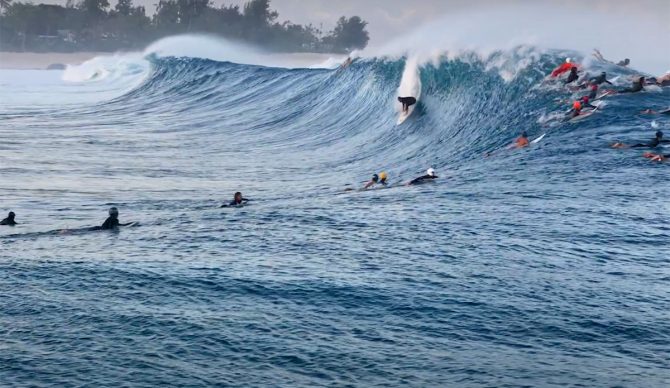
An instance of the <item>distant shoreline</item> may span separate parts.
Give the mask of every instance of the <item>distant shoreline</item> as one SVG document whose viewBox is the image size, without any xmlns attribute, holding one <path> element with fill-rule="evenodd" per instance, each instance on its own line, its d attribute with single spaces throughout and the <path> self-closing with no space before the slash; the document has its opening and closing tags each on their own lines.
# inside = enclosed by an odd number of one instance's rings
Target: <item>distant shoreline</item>
<svg viewBox="0 0 670 388">
<path fill-rule="evenodd" d="M 31 70 L 44 70 L 49 66 L 54 64 L 71 65 L 76 65 L 84 62 L 97 56 L 104 55 L 113 55 L 113 53 L 107 52 L 84 52 L 62 53 L 55 52 L 49 53 L 21 52 L 0 52 L 0 69 Z"/>
</svg>

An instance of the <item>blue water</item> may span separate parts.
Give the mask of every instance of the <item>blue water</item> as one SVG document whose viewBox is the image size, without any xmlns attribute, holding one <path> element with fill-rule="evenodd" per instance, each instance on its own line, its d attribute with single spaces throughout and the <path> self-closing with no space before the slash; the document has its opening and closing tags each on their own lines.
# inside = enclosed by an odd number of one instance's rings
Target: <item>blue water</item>
<svg viewBox="0 0 670 388">
<path fill-rule="evenodd" d="M 107 71 L 76 82 L 62 80 L 62 72 L 0 70 L 0 212 L 15 211 L 20 225 L 0 228 L 0 386 L 61 386 L 498 386 L 667 387 L 670 383 L 669 165 L 645 160 L 640 150 L 613 150 L 607 145 L 617 139 L 635 143 L 652 139 L 656 127 L 670 131 L 670 118 L 638 114 L 644 108 L 664 109 L 670 105 L 670 88 L 609 98 L 600 113 L 573 125 L 544 120 L 565 107 L 554 100 L 571 96 L 563 89 L 537 86 L 562 57 L 517 50 L 482 60 L 473 55 L 421 65 L 422 98 L 414 114 L 399 127 L 393 101 L 405 67 L 404 59 L 362 59 L 346 70 L 270 68 L 190 58 L 163 58 L 132 64 L 105 64 Z M 109 206 L 119 207 L 121 222 L 137 221 L 140 225 L 113 232 L 80 230 L 103 223 Z M 507 146 L 523 129 L 533 138 L 547 132 L 543 141 L 531 148 L 482 157 L 485 152 Z M 393 187 L 383 190 L 343 192 L 387 170 Z M 433 184 L 406 188 L 403 184 L 431 165 L 441 177 Z M 219 209 L 238 190 L 254 201 L 242 209 Z M 606 68 L 622 87 L 636 71 Z"/>
</svg>

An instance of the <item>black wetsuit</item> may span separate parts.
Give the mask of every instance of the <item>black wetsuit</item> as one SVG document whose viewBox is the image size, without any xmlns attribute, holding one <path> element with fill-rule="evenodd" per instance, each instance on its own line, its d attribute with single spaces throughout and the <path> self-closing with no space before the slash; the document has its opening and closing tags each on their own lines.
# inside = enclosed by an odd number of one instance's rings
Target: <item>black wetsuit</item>
<svg viewBox="0 0 670 388">
<path fill-rule="evenodd" d="M 670 143 L 670 141 L 668 140 L 663 140 L 658 138 L 654 138 L 650 143 L 646 144 L 641 143 L 631 146 L 631 148 L 654 148 L 661 144 L 666 144 Z"/>
<path fill-rule="evenodd" d="M 596 90 L 591 90 L 591 91 L 588 96 L 590 100 L 595 100 L 597 96 L 598 92 L 598 89 L 594 89 Z"/>
<path fill-rule="evenodd" d="M 113 216 L 109 216 L 99 228 L 102 230 L 109 230 L 118 228 L 121 224 L 119 222 L 118 218 Z"/>
<path fill-rule="evenodd" d="M 634 93 L 639 92 L 644 90 L 644 87 L 642 82 L 636 81 L 638 82 L 634 82 L 631 88 L 629 88 L 623 89 L 618 91 L 618 93 Z"/>
<path fill-rule="evenodd" d="M 222 205 L 221 208 L 233 207 L 237 207 L 245 205 L 249 200 L 245 198 L 242 198 L 241 201 L 237 202 L 239 201 L 234 200 L 227 204 Z"/>
<path fill-rule="evenodd" d="M 17 225 L 17 224 L 12 216 L 12 218 L 8 217 L 0 221 L 0 225 L 5 225 L 12 226 Z"/>
<path fill-rule="evenodd" d="M 409 182 L 409 185 L 412 185 L 424 183 L 432 180 L 438 178 L 438 176 L 434 175 L 426 175 L 416 178 Z"/>
<path fill-rule="evenodd" d="M 590 83 L 592 84 L 601 85 L 602 83 L 606 83 L 612 85 L 612 83 L 606 79 L 606 75 L 602 75 L 602 74 L 598 76 L 590 79 Z"/>
<path fill-rule="evenodd" d="M 399 97 L 398 100 L 403 105 L 403 109 L 405 109 L 412 105 L 416 104 L 417 101 L 416 98 L 409 96 L 411 97 Z"/>
<path fill-rule="evenodd" d="M 577 73 L 576 68 L 573 68 L 567 78 L 565 82 L 565 84 L 568 84 L 578 80 L 579 76 Z"/>
</svg>

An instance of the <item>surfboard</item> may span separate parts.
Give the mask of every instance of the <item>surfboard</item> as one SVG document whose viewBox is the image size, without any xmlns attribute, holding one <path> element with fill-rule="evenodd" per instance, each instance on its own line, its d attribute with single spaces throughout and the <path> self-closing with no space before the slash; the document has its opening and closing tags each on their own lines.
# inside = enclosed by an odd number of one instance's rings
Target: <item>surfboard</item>
<svg viewBox="0 0 670 388">
<path fill-rule="evenodd" d="M 616 94 L 616 92 L 617 91 L 609 89 L 611 90 L 607 90 L 596 96 L 595 100 L 599 100 L 605 97 Z"/>
<path fill-rule="evenodd" d="M 546 135 L 546 134 L 547 133 L 543 134 L 530 142 L 530 144 L 536 144 L 540 142 Z"/>
<path fill-rule="evenodd" d="M 416 104 L 413 105 L 408 108 L 408 109 L 407 113 L 403 112 L 401 112 L 399 116 L 397 121 L 397 125 L 399 125 L 403 123 L 412 113 Z"/>
<path fill-rule="evenodd" d="M 397 93 L 397 97 L 413 97 L 416 99 L 416 103 L 408 108 L 408 112 L 402 112 L 402 105 L 396 99 L 395 106 L 400 108 L 400 113 L 397 120 L 397 125 L 401 124 L 411 115 L 418 104 L 420 99 L 422 86 L 420 76 L 418 62 L 416 58 L 410 58 L 406 62 L 402 77 Z"/>
<path fill-rule="evenodd" d="M 588 111 L 586 111 L 578 116 L 577 116 L 573 118 L 569 120 L 571 121 L 579 121 L 592 115 L 602 107 L 603 107 L 607 104 L 601 101 L 597 101 L 592 104 L 596 107 Z"/>
</svg>

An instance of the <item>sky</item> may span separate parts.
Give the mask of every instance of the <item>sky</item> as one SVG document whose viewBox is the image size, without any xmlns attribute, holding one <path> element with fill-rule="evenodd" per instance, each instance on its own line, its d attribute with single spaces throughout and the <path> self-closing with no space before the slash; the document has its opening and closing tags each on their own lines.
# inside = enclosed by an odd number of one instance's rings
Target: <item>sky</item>
<svg viewBox="0 0 670 388">
<path fill-rule="evenodd" d="M 369 48 L 385 48 L 394 42 L 405 39 L 404 45 L 423 44 L 434 40 L 434 45 L 451 44 L 450 37 L 460 35 L 461 44 L 470 37 L 479 43 L 489 39 L 499 46 L 501 41 L 517 39 L 520 34 L 537 39 L 531 43 L 540 45 L 544 43 L 563 46 L 554 48 L 572 48 L 589 51 L 595 47 L 606 49 L 605 56 L 625 56 L 643 41 L 646 47 L 637 47 L 637 53 L 648 53 L 654 51 L 658 58 L 656 68 L 670 66 L 662 57 L 670 58 L 670 0 L 391 0 L 271 0 L 271 6 L 279 12 L 279 21 L 289 20 L 295 23 L 306 24 L 310 23 L 327 31 L 331 30 L 340 16 L 359 16 L 369 23 L 368 28 L 371 38 Z M 146 6 L 148 14 L 153 14 L 157 0 L 134 0 L 136 5 L 141 4 Z M 247 0 L 211 0 L 214 5 L 233 4 L 242 6 Z M 31 0 L 64 4 L 66 0 Z M 113 7 L 117 0 L 109 0 Z M 510 33 L 517 29 L 516 35 Z"/>
<path fill-rule="evenodd" d="M 444 15 L 497 6 L 522 6 L 532 4 L 541 4 L 554 7 L 580 9 L 606 18 L 608 14 L 625 13 L 635 18 L 650 18 L 670 25 L 670 0 L 497 0 L 272 0 L 270 5 L 280 13 L 280 20 L 289 20 L 295 23 L 321 25 L 325 31 L 331 30 L 340 16 L 360 16 L 369 23 L 368 29 L 371 36 L 371 44 L 381 44 L 403 34 L 417 26 L 438 19 Z M 149 14 L 153 13 L 158 0 L 133 0 L 136 5 L 145 5 Z M 242 5 L 248 0 L 211 0 L 214 5 L 228 4 Z M 30 0 L 36 3 L 42 2 L 64 4 L 66 0 Z M 109 0 L 113 7 L 117 0 Z"/>
</svg>

